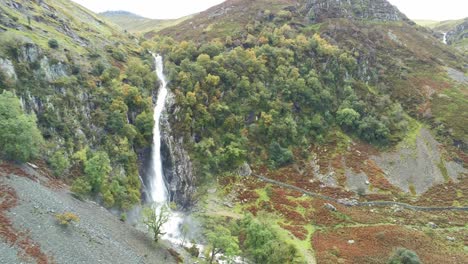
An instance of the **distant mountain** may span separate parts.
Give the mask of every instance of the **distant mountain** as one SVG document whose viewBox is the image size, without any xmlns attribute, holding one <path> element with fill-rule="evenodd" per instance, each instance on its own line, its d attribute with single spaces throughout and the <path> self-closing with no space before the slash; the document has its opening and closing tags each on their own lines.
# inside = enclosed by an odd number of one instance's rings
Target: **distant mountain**
<svg viewBox="0 0 468 264">
<path fill-rule="evenodd" d="M 467 55 L 468 51 L 468 17 L 464 19 L 455 20 L 439 21 L 427 21 L 423 20 L 415 21 L 418 25 L 424 26 L 433 30 L 434 34 L 437 38 L 443 39 L 445 33 L 445 40 L 447 44 L 452 46 L 463 52 Z"/>
<path fill-rule="evenodd" d="M 127 11 L 120 10 L 118 11 L 107 11 L 100 13 L 99 14 L 99 15 L 107 17 L 133 17 L 135 18 L 148 19 L 141 16 Z"/>
<path fill-rule="evenodd" d="M 99 15 L 124 29 L 132 33 L 137 33 L 146 32 L 154 30 L 158 31 L 163 29 L 167 27 L 174 26 L 186 19 L 190 18 L 190 16 L 183 17 L 178 19 L 166 19 L 168 20 L 160 19 L 154 19 L 146 18 L 130 12 L 126 11 L 107 11 L 99 14 Z"/>
</svg>

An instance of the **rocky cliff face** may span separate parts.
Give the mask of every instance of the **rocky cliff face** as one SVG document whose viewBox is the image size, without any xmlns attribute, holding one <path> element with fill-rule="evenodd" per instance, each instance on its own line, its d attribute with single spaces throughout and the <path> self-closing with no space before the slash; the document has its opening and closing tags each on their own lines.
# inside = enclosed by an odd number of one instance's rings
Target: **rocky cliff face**
<svg viewBox="0 0 468 264">
<path fill-rule="evenodd" d="M 405 21 L 409 22 L 409 19 L 395 7 L 385 0 L 338 0 L 334 1 L 322 0 L 307 0 L 308 17 L 315 22 L 320 22 L 326 19 L 335 18 L 358 19 L 362 19 L 376 21 Z"/>
<path fill-rule="evenodd" d="M 456 26 L 455 29 L 451 30 L 452 31 L 447 32 L 447 44 L 449 44 L 449 45 L 459 41 L 463 41 L 463 40 L 468 38 L 468 19 L 467 17 L 464 21 Z"/>
<path fill-rule="evenodd" d="M 175 99 L 173 94 L 169 92 L 167 99 L 165 109 L 163 113 L 161 121 L 162 132 L 162 145 L 164 174 L 166 178 L 167 187 L 169 192 L 170 200 L 175 202 L 184 209 L 187 209 L 193 202 L 193 195 L 195 191 L 195 176 L 194 178 L 192 163 L 188 153 L 184 148 L 184 138 L 181 136 L 179 137 L 172 131 L 170 121 L 170 116 L 177 111 L 175 104 Z"/>
</svg>

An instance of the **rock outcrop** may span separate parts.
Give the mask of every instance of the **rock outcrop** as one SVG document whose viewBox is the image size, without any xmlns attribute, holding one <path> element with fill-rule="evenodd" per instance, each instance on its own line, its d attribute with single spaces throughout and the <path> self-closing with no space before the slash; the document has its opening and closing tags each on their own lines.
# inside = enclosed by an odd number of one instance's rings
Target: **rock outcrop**
<svg viewBox="0 0 468 264">
<path fill-rule="evenodd" d="M 176 110 L 175 105 L 175 99 L 173 94 L 169 92 L 166 102 L 165 110 L 162 115 L 161 121 L 162 139 L 162 153 L 164 173 L 166 180 L 170 200 L 176 203 L 180 207 L 187 210 L 193 202 L 193 196 L 195 189 L 195 180 L 192 163 L 188 153 L 184 148 L 184 138 L 181 136 L 179 137 L 171 130 L 170 117 Z"/>
<path fill-rule="evenodd" d="M 394 6 L 390 4 L 387 0 L 336 0 L 332 1 L 326 0 L 307 0 L 306 8 L 308 11 L 308 18 L 315 22 L 320 22 L 326 19 L 336 18 L 357 19 L 362 19 L 376 21 L 403 21 L 410 22 L 410 20 Z"/>
<path fill-rule="evenodd" d="M 14 66 L 11 60 L 7 59 L 0 58 L 0 72 L 12 79 L 15 80 L 17 79 L 17 76 L 15 71 Z"/>
</svg>

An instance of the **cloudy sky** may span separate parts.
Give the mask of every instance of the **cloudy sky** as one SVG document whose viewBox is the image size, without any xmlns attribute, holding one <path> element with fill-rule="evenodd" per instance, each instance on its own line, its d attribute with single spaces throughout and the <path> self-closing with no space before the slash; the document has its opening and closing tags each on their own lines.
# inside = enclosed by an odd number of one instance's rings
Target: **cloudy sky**
<svg viewBox="0 0 468 264">
<path fill-rule="evenodd" d="M 223 0 L 72 0 L 90 9 L 95 12 L 101 12 L 111 10 L 126 10 L 145 17 L 163 19 L 176 18 L 202 11 L 212 6 L 223 2 Z M 456 19 L 468 17 L 468 0 L 388 0 L 395 5 L 411 19 L 420 19 L 443 20 Z"/>
</svg>

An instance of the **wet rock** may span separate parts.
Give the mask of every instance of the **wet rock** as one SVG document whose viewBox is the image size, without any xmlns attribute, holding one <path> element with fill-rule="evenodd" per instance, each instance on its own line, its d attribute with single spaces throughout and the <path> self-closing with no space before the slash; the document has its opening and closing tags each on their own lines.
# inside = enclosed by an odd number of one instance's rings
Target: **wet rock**
<svg viewBox="0 0 468 264">
<path fill-rule="evenodd" d="M 173 95 L 170 91 L 167 97 L 166 104 L 161 120 L 162 154 L 164 173 L 170 196 L 170 200 L 174 202 L 183 208 L 188 209 L 193 203 L 193 195 L 195 191 L 195 177 L 193 173 L 193 168 L 191 160 L 188 153 L 184 148 L 185 144 L 183 136 L 178 137 L 173 133 L 169 119 L 171 114 L 176 110 L 172 108 L 175 102 L 174 93 Z"/>
</svg>

